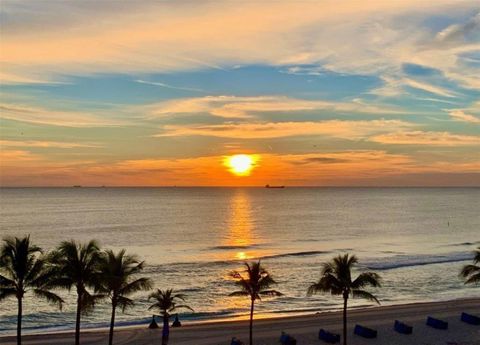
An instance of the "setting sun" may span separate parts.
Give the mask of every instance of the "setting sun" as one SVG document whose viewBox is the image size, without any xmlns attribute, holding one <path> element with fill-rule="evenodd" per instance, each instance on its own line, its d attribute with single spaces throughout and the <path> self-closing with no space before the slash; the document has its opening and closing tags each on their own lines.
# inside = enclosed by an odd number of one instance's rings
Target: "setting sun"
<svg viewBox="0 0 480 345">
<path fill-rule="evenodd" d="M 251 171 L 255 167 L 255 163 L 257 159 L 255 155 L 239 154 L 238 155 L 228 156 L 225 160 L 225 164 L 229 169 L 229 171 L 238 176 L 246 176 L 250 175 Z"/>
</svg>

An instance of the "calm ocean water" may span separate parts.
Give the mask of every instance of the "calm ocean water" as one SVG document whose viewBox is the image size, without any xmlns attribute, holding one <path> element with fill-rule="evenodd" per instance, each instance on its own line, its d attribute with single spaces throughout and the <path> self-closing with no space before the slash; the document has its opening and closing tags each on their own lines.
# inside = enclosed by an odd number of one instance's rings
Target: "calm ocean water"
<svg viewBox="0 0 480 345">
<path fill-rule="evenodd" d="M 458 278 L 459 269 L 471 258 L 471 251 L 480 244 L 480 188 L 287 188 L 283 189 L 243 188 L 21 188 L 0 190 L 0 230 L 2 236 L 31 234 L 32 242 L 50 250 L 62 240 L 71 239 L 82 241 L 97 239 L 104 247 L 115 249 L 126 248 L 128 252 L 140 255 L 147 263 L 145 274 L 154 280 L 157 288 L 176 288 L 188 296 L 187 303 L 195 309 L 195 313 L 181 314 L 181 320 L 204 320 L 245 316 L 248 312 L 248 301 L 227 296 L 235 289 L 228 275 L 229 270 L 240 269 L 243 259 L 260 258 L 279 283 L 277 287 L 285 296 L 258 303 L 257 311 L 265 315 L 333 310 L 341 306 L 340 299 L 329 295 L 306 298 L 306 288 L 319 277 L 321 263 L 338 253 L 351 252 L 359 256 L 362 266 L 377 270 L 384 278 L 384 286 L 376 292 L 383 305 L 422 301 L 431 301 L 478 296 L 479 288 L 464 286 Z M 28 331 L 74 328 L 74 297 L 62 291 L 68 302 L 62 313 L 29 295 L 24 306 L 24 329 Z M 119 324 L 148 323 L 151 313 L 146 310 L 148 303 L 143 292 L 134 308 L 118 316 Z M 8 299 L 0 305 L 0 334 L 13 333 L 16 325 L 16 302 Z M 107 326 L 109 319 L 109 304 L 100 304 L 93 314 L 83 317 L 83 325 L 87 327 Z M 363 300 L 351 300 L 353 306 L 367 305 Z"/>
</svg>

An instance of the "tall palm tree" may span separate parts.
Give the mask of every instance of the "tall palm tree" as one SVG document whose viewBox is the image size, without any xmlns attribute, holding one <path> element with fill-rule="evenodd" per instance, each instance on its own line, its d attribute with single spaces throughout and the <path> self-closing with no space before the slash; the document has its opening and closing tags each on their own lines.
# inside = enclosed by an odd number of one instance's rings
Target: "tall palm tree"
<svg viewBox="0 0 480 345">
<path fill-rule="evenodd" d="M 479 247 L 474 251 L 473 264 L 465 265 L 462 269 L 460 275 L 464 280 L 466 285 L 467 284 L 480 284 L 480 264 L 480 251 L 480 247 Z"/>
<path fill-rule="evenodd" d="M 162 341 L 162 345 L 168 345 L 169 329 L 169 318 L 172 312 L 182 308 L 187 309 L 193 311 L 193 309 L 187 305 L 183 304 L 177 304 L 177 301 L 185 302 L 185 295 L 181 294 L 175 294 L 173 289 L 169 289 L 165 290 L 158 289 L 149 295 L 149 300 L 155 300 L 155 303 L 150 306 L 147 310 L 151 310 L 153 309 L 158 310 L 163 319 Z"/>
<path fill-rule="evenodd" d="M 120 307 L 123 313 L 126 308 L 130 307 L 134 305 L 134 301 L 127 297 L 136 292 L 150 289 L 152 286 L 151 280 L 147 278 L 140 278 L 134 279 L 134 275 L 142 271 L 144 266 L 144 261 L 140 261 L 135 255 L 126 255 L 124 249 L 115 254 L 112 250 L 106 250 L 99 265 L 100 281 L 97 292 L 108 295 L 111 301 L 112 308 L 109 337 L 109 345 L 113 344 L 113 336 L 116 308 Z"/>
<path fill-rule="evenodd" d="M 63 299 L 54 293 L 50 291 L 52 279 L 54 272 L 48 265 L 42 254 L 41 248 L 30 243 L 30 238 L 27 236 L 23 238 L 11 237 L 4 238 L 2 246 L 0 250 L 0 301 L 8 297 L 16 297 L 18 306 L 17 323 L 17 344 L 21 345 L 21 336 L 23 305 L 23 298 L 28 291 L 32 291 L 35 296 L 57 305 L 61 309 L 63 303 Z"/>
<path fill-rule="evenodd" d="M 88 291 L 88 287 L 93 289 L 98 285 L 99 279 L 99 272 L 98 268 L 101 258 L 99 246 L 96 241 L 92 240 L 85 244 L 80 244 L 72 240 L 70 241 L 63 241 L 51 255 L 51 261 L 56 266 L 57 272 L 57 278 L 54 285 L 70 290 L 75 287 L 77 295 L 76 322 L 75 331 L 75 345 L 79 345 L 80 339 L 80 330 L 81 314 L 85 314 L 93 310 L 96 301 L 101 298 L 106 296 L 96 295 Z"/>
<path fill-rule="evenodd" d="M 256 262 L 244 263 L 246 268 L 243 275 L 237 271 L 233 271 L 230 276 L 237 280 L 236 283 L 240 288 L 241 290 L 231 293 L 230 296 L 249 296 L 251 304 L 250 309 L 249 340 L 249 344 L 253 345 L 253 324 L 254 306 L 256 300 L 261 300 L 261 296 L 280 296 L 283 294 L 275 290 L 270 289 L 271 286 L 276 283 L 268 271 L 261 265 L 260 261 Z"/>
<path fill-rule="evenodd" d="M 366 272 L 360 273 L 356 279 L 352 280 L 352 270 L 358 262 L 357 256 L 346 254 L 344 255 L 339 255 L 330 261 L 323 264 L 321 276 L 320 280 L 309 287 L 307 294 L 310 295 L 320 292 L 329 292 L 333 295 L 342 295 L 344 301 L 343 310 L 343 344 L 347 345 L 347 302 L 350 296 L 354 298 L 362 298 L 373 301 L 380 304 L 377 298 L 372 294 L 362 289 L 368 286 L 377 287 L 381 287 L 381 279 L 379 275 L 373 272 Z"/>
</svg>

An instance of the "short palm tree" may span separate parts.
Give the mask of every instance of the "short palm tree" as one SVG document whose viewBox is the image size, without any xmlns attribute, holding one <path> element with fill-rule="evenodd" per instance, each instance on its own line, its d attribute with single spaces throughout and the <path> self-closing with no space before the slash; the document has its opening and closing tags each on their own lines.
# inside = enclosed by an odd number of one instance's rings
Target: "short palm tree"
<svg viewBox="0 0 480 345">
<path fill-rule="evenodd" d="M 187 309 L 193 311 L 193 309 L 187 305 L 183 304 L 177 304 L 177 301 L 185 302 L 185 295 L 181 294 L 176 294 L 173 289 L 169 289 L 165 290 L 158 289 L 149 295 L 149 300 L 153 300 L 156 302 L 150 306 L 148 310 L 154 309 L 158 311 L 163 318 L 162 345 L 168 345 L 169 329 L 169 320 L 171 313 L 177 310 L 182 308 Z"/>
<path fill-rule="evenodd" d="M 307 294 L 310 295 L 320 292 L 328 292 L 334 295 L 342 295 L 344 300 L 343 311 L 343 344 L 347 345 L 347 302 L 349 297 L 357 298 L 362 298 L 370 300 L 380 304 L 376 297 L 362 288 L 369 286 L 376 287 L 380 287 L 381 280 L 379 275 L 373 272 L 366 272 L 360 273 L 356 279 L 352 280 L 352 270 L 358 262 L 357 256 L 346 254 L 344 255 L 339 255 L 330 261 L 323 264 L 323 266 L 320 280 L 309 287 Z"/>
<path fill-rule="evenodd" d="M 51 303 L 56 304 L 61 309 L 63 303 L 63 299 L 54 293 L 50 291 L 51 284 L 54 272 L 43 257 L 41 248 L 30 243 L 30 238 L 27 236 L 23 238 L 13 238 L 9 237 L 4 239 L 3 244 L 0 250 L 0 300 L 10 297 L 16 297 L 18 306 L 17 323 L 17 344 L 21 345 L 21 331 L 22 325 L 23 299 L 27 291 L 32 291 L 35 296 L 46 300 Z"/>
<path fill-rule="evenodd" d="M 152 284 L 149 278 L 140 278 L 134 279 L 134 276 L 143 270 L 144 262 L 139 260 L 135 255 L 126 255 L 124 249 L 115 254 L 112 250 L 108 250 L 103 253 L 102 259 L 99 265 L 100 283 L 97 288 L 97 292 L 108 295 L 111 301 L 112 308 L 109 337 L 109 345 L 113 344 L 113 336 L 116 308 L 120 307 L 123 312 L 134 304 L 133 300 L 128 297 L 136 292 L 150 289 Z"/>
<path fill-rule="evenodd" d="M 281 296 L 282 294 L 275 290 L 270 289 L 272 285 L 276 283 L 268 271 L 261 265 L 260 261 L 256 262 L 244 263 L 246 268 L 243 275 L 237 271 L 232 271 L 231 276 L 238 281 L 235 282 L 241 289 L 230 294 L 230 296 L 248 296 L 250 299 L 250 313 L 249 336 L 249 344 L 253 345 L 253 324 L 254 306 L 256 300 L 261 300 L 261 296 Z"/>
<path fill-rule="evenodd" d="M 473 264 L 465 265 L 462 269 L 460 275 L 464 280 L 465 284 L 480 284 L 480 264 L 480 251 L 480 247 L 479 247 L 474 251 Z"/>
<path fill-rule="evenodd" d="M 100 298 L 105 297 L 101 295 L 95 295 L 87 290 L 89 288 L 93 289 L 98 286 L 99 278 L 99 264 L 101 260 L 101 255 L 98 243 L 92 240 L 85 244 L 79 244 L 72 240 L 70 241 L 63 241 L 51 255 L 51 261 L 55 266 L 57 270 L 57 277 L 54 285 L 70 290 L 75 287 L 77 295 L 76 322 L 75 333 L 75 345 L 79 345 L 80 337 L 80 331 L 81 313 L 85 314 L 93 310 L 96 301 Z"/>
</svg>

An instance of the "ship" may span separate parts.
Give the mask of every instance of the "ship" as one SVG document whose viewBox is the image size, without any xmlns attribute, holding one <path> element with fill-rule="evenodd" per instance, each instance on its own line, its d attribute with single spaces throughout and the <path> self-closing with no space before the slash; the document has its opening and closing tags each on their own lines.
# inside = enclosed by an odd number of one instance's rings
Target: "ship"
<svg viewBox="0 0 480 345">
<path fill-rule="evenodd" d="M 274 186 L 268 184 L 264 186 L 266 187 L 264 188 L 285 188 L 285 187 L 284 185 Z"/>
</svg>

